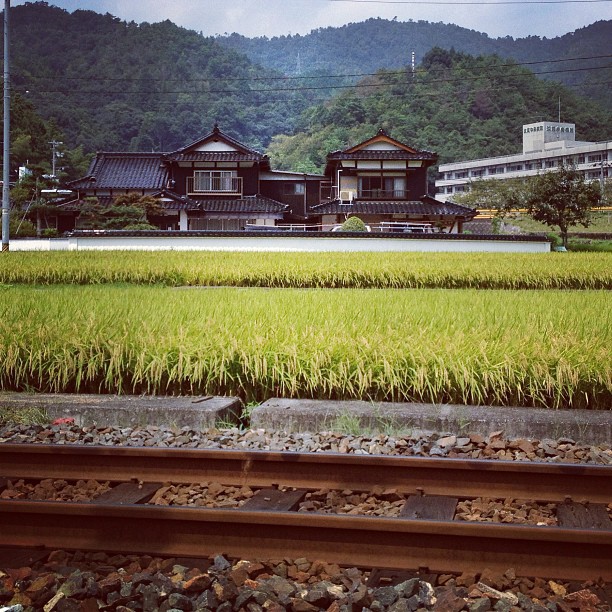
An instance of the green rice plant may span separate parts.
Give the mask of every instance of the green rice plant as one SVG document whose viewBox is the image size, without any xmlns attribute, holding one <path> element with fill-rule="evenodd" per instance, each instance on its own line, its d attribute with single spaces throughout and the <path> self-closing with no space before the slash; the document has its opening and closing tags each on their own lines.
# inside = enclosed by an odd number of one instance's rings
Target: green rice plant
<svg viewBox="0 0 612 612">
<path fill-rule="evenodd" d="M 2 291 L 0 302 L 0 390 L 63 392 L 238 395 L 247 403 L 277 397 L 532 406 L 609 409 L 612 404 L 611 340 L 611 293 L 604 291 L 391 290 L 385 289 L 359 290 L 223 288 L 182 291 L 159 287 L 109 286 L 61 286 L 40 288 L 17 285 Z"/>
<path fill-rule="evenodd" d="M 381 288 L 385 289 L 430 288 L 523 289 L 612 289 L 612 267 L 607 253 L 529 254 L 475 253 L 360 253 L 357 258 L 354 253 L 255 253 L 215 252 L 57 252 L 44 253 L 12 252 L 3 255 L 3 265 L 0 269 L 0 291 L 12 284 L 50 285 L 59 284 L 83 285 L 114 284 L 160 285 L 173 287 L 218 286 L 285 288 Z"/>
</svg>

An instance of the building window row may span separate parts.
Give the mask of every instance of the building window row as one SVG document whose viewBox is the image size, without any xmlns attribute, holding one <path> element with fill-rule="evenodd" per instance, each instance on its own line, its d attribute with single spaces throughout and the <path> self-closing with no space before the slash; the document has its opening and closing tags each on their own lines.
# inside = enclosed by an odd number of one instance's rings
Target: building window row
<svg viewBox="0 0 612 612">
<path fill-rule="evenodd" d="M 600 154 L 569 156 L 563 157 L 559 156 L 527 162 L 504 165 L 488 166 L 466 170 L 459 170 L 452 172 L 447 172 L 443 173 L 443 180 L 455 180 L 471 178 L 481 178 L 487 176 L 498 175 L 500 174 L 556 168 L 564 164 L 582 165 L 586 163 L 601 163 L 602 159 L 606 161 L 608 157 L 607 153 Z"/>
</svg>

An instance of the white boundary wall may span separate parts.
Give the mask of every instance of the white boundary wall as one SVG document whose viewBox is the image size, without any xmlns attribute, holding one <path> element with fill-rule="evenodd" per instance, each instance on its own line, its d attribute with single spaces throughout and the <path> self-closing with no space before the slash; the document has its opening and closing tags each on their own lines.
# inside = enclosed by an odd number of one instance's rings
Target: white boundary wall
<svg viewBox="0 0 612 612">
<path fill-rule="evenodd" d="M 57 251 L 112 250 L 189 251 L 194 250 L 213 251 L 292 252 L 488 252 L 547 253 L 551 250 L 549 241 L 542 239 L 517 240 L 453 239 L 368 238 L 350 237 L 337 238 L 333 237 L 242 236 L 172 237 L 94 236 L 57 239 L 25 240 L 10 240 L 10 251 Z"/>
</svg>

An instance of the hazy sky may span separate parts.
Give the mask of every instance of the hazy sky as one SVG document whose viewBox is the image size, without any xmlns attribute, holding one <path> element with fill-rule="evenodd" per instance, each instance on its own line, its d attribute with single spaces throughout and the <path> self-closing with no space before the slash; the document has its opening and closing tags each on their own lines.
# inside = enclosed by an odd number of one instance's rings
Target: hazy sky
<svg viewBox="0 0 612 612">
<path fill-rule="evenodd" d="M 441 2 L 414 0 L 49 0 L 49 4 L 64 8 L 72 12 L 76 9 L 89 9 L 101 13 L 109 13 L 128 21 L 152 23 L 168 19 L 178 25 L 210 35 L 236 32 L 248 36 L 304 34 L 318 27 L 337 26 L 376 17 L 406 21 L 410 19 L 449 23 L 486 33 L 493 37 L 510 36 L 515 38 L 533 35 L 552 37 L 570 32 L 599 20 L 612 20 L 612 0 L 579 0 L 560 2 L 527 0 L 520 3 L 515 0 L 465 0 Z M 11 0 L 11 6 L 23 4 L 26 0 Z"/>
</svg>

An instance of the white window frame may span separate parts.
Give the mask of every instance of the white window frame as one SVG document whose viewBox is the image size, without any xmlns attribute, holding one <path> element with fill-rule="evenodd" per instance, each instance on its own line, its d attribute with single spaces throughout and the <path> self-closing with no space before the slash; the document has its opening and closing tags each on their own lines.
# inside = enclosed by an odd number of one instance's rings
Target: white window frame
<svg viewBox="0 0 612 612">
<path fill-rule="evenodd" d="M 193 186 L 194 192 L 227 192 L 232 193 L 236 192 L 233 179 L 237 178 L 237 171 L 215 170 L 196 170 L 194 173 L 194 182 Z"/>
</svg>

